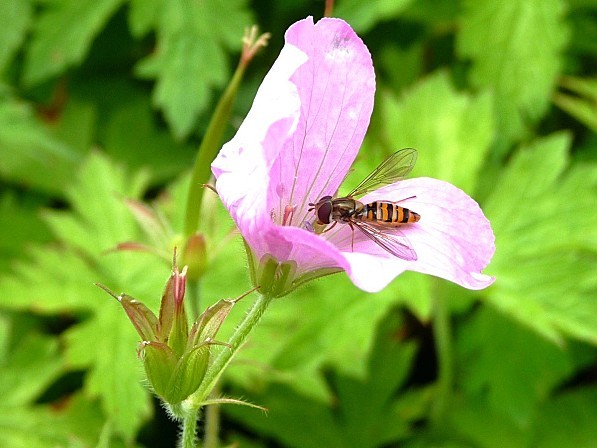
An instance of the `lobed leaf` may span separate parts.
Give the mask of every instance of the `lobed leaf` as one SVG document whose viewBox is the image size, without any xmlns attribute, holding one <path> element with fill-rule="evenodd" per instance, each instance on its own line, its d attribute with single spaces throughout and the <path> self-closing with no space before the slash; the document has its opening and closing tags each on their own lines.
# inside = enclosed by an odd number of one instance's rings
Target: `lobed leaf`
<svg viewBox="0 0 597 448">
<path fill-rule="evenodd" d="M 559 340 L 561 333 L 593 343 L 597 343 L 597 304 L 593 299 L 597 279 L 594 275 L 597 258 L 597 216 L 594 212 L 594 199 L 597 193 L 597 170 L 589 163 L 566 169 L 567 150 L 570 140 L 568 134 L 560 133 L 539 140 L 517 152 L 490 197 L 485 209 L 495 231 L 497 252 L 488 270 L 498 279 L 488 294 L 493 305 L 525 323 L 553 340 Z"/>
<path fill-rule="evenodd" d="M 563 20 L 565 6 L 563 0 L 511 0 L 496 2 L 489 0 L 466 0 L 464 4 L 464 11 L 460 22 L 462 28 L 457 37 L 457 50 L 462 57 L 471 59 L 473 63 L 469 78 L 476 88 L 491 89 L 494 95 L 496 117 L 499 131 L 511 138 L 519 137 L 545 114 L 549 106 L 551 94 L 562 65 L 562 51 L 568 39 L 568 31 Z"/>
<path fill-rule="evenodd" d="M 23 78 L 24 83 L 29 86 L 37 85 L 51 77 L 59 74 L 69 67 L 81 63 L 90 47 L 93 40 L 111 16 L 123 2 L 123 0 L 97 0 L 92 2 L 76 0 L 51 0 L 46 3 L 46 7 L 35 23 L 33 39 L 26 54 Z"/>
<path fill-rule="evenodd" d="M 225 49 L 229 47 L 240 49 L 243 30 L 252 21 L 245 5 L 246 0 L 235 0 L 231 1 L 211 0 L 199 2 L 190 2 L 182 0 L 169 0 L 159 2 L 158 8 L 159 16 L 154 19 L 158 43 L 157 51 L 140 62 L 136 68 L 137 74 L 144 78 L 158 79 L 153 94 L 153 103 L 163 111 L 166 119 L 178 139 L 187 136 L 191 131 L 200 113 L 204 111 L 209 103 L 211 90 L 222 86 L 226 79 L 228 70 Z M 140 32 L 146 30 L 148 25 L 139 18 L 135 20 Z"/>
<path fill-rule="evenodd" d="M 6 1 L 0 2 L 0 16 L 3 20 L 3 25 L 0 29 L 0 73 L 4 72 L 12 58 L 25 39 L 33 14 L 33 2 L 29 0 L 23 0 L 19 1 Z"/>
</svg>

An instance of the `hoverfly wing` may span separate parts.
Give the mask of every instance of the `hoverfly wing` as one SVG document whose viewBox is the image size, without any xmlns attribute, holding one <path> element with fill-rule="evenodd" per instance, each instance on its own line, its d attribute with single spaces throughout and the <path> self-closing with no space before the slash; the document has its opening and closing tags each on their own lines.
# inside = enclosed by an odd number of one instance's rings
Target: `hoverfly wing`
<svg viewBox="0 0 597 448">
<path fill-rule="evenodd" d="M 392 184 L 405 178 L 411 171 L 416 163 L 417 155 L 417 151 L 412 148 L 406 148 L 397 151 L 383 162 L 346 196 L 349 197 L 361 196 L 380 187 Z"/>
<path fill-rule="evenodd" d="M 390 228 L 377 226 L 371 222 L 356 220 L 350 222 L 369 238 L 389 253 L 397 257 L 407 261 L 413 261 L 417 260 L 417 255 L 407 239 L 398 228 Z"/>
</svg>

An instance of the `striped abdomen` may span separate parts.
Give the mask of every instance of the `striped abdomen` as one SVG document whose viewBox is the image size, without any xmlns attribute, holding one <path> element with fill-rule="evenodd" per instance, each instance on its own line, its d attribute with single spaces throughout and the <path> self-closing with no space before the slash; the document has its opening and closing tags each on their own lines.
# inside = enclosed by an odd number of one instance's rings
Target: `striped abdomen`
<svg viewBox="0 0 597 448">
<path fill-rule="evenodd" d="M 406 208 L 399 206 L 394 203 L 385 201 L 377 201 L 365 205 L 362 214 L 357 218 L 367 221 L 382 223 L 395 226 L 408 223 L 414 223 L 420 220 L 420 215 Z"/>
</svg>

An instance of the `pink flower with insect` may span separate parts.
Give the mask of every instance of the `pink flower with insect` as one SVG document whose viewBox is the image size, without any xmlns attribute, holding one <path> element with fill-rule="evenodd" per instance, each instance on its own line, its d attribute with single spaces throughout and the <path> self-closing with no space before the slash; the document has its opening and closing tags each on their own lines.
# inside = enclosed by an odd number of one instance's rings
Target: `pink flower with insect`
<svg viewBox="0 0 597 448">
<path fill-rule="evenodd" d="M 254 270 L 254 281 L 259 283 L 260 273 L 271 260 L 285 268 L 275 274 L 286 283 L 277 290 L 280 296 L 306 280 L 337 271 L 345 271 L 357 287 L 370 292 L 379 291 L 406 269 L 444 278 L 470 289 L 481 289 L 490 285 L 494 279 L 481 273 L 494 253 L 494 236 L 488 221 L 475 201 L 452 184 L 429 178 L 420 178 L 395 182 L 408 174 L 416 156 L 415 150 L 403 150 L 375 172 L 359 193 L 366 193 L 363 197 L 335 198 L 336 193 L 355 159 L 370 121 L 374 101 L 375 77 L 370 54 L 362 41 L 344 20 L 325 18 L 316 23 L 310 17 L 294 24 L 286 31 L 285 46 L 257 92 L 252 108 L 233 139 L 224 145 L 212 166 L 218 193 L 234 219 L 247 245 Z M 382 187 L 370 192 L 372 186 Z"/>
</svg>

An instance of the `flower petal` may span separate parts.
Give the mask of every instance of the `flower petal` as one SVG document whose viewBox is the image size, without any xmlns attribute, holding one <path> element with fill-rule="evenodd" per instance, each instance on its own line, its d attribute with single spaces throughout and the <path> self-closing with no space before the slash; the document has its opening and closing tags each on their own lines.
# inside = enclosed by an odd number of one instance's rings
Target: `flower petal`
<svg viewBox="0 0 597 448">
<path fill-rule="evenodd" d="M 480 273 L 489 262 L 495 250 L 494 237 L 490 224 L 476 202 L 460 189 L 446 182 L 429 178 L 418 178 L 403 181 L 378 190 L 363 197 L 362 201 L 366 203 L 378 200 L 395 201 L 404 201 L 399 204 L 420 214 L 421 218 L 419 222 L 402 226 L 399 230 L 408 241 L 417 254 L 417 260 L 407 261 L 395 257 L 379 247 L 372 240 L 355 235 L 354 252 L 346 242 L 351 239 L 350 228 L 344 228 L 330 236 L 331 241 L 340 247 L 351 268 L 348 274 L 357 286 L 367 291 L 374 292 L 381 290 L 398 275 L 407 269 L 436 276 L 449 280 L 469 289 L 482 289 L 493 283 L 494 278 Z"/>
<path fill-rule="evenodd" d="M 313 215 L 307 212 L 309 200 L 316 200 L 325 193 L 334 193 L 344 178 L 356 156 L 368 126 L 373 106 L 375 81 L 371 57 L 363 42 L 343 20 L 323 18 L 316 25 L 310 17 L 292 25 L 287 31 L 285 46 L 257 92 L 252 108 L 233 139 L 224 145 L 212 166 L 218 192 L 247 242 L 258 257 L 269 254 L 281 261 L 296 260 L 299 272 L 306 272 L 312 267 L 347 267 L 347 263 L 335 248 L 323 246 L 318 236 L 301 229 L 290 229 L 288 225 L 302 226 L 304 221 Z M 297 205 L 286 226 L 280 229 L 286 206 Z"/>
<path fill-rule="evenodd" d="M 284 147 L 271 171 L 268 205 L 275 213 L 276 220 L 280 223 L 286 206 L 297 206 L 291 224 L 300 226 L 307 216 L 308 203 L 317 201 L 323 195 L 335 193 L 345 177 L 357 154 L 368 126 L 372 112 L 375 88 L 375 77 L 370 54 L 363 42 L 344 20 L 325 18 L 314 24 L 311 17 L 291 25 L 286 34 L 286 46 L 296 46 L 307 55 L 307 62 L 299 67 L 291 78 L 298 91 L 301 107 L 297 125 L 291 139 L 282 143 Z"/>
</svg>

